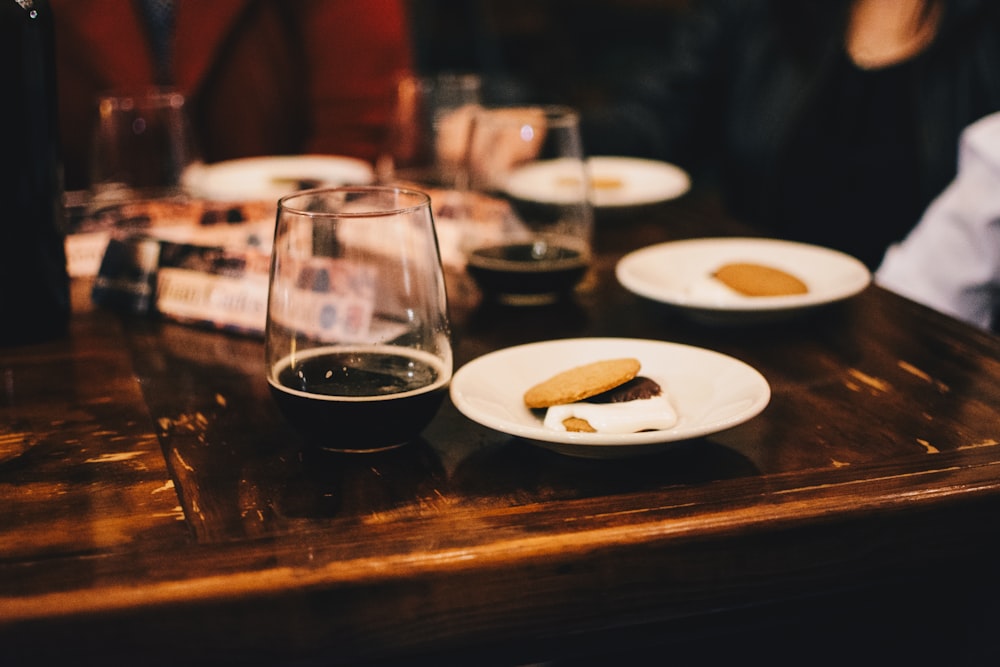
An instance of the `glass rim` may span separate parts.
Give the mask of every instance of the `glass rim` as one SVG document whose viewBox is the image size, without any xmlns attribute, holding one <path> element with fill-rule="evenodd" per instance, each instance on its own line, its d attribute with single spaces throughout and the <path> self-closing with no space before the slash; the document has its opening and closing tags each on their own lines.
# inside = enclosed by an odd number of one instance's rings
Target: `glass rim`
<svg viewBox="0 0 1000 667">
<path fill-rule="evenodd" d="M 430 196 L 425 192 L 412 188 L 387 185 L 349 185 L 343 186 L 314 188 L 287 194 L 278 199 L 277 206 L 279 216 L 284 212 L 312 218 L 369 218 L 403 214 L 424 208 L 430 211 Z M 294 205 L 293 201 L 300 198 L 310 200 L 317 196 L 337 194 L 374 194 L 385 194 L 392 193 L 414 198 L 414 203 L 390 208 L 381 208 L 377 210 L 358 210 L 344 211 L 314 210 Z"/>
<path fill-rule="evenodd" d="M 551 123 L 557 126 L 578 124 L 580 116 L 578 109 L 570 105 L 556 104 L 527 104 L 512 103 L 508 104 L 479 104 L 474 119 L 478 121 L 480 116 L 498 111 L 512 111 L 541 112 L 546 123 Z M 524 123 L 524 118 L 519 116 L 501 117 L 493 116 L 488 120 L 492 123 L 503 124 L 513 124 Z"/>
<path fill-rule="evenodd" d="M 177 106 L 186 102 L 186 96 L 177 87 L 168 85 L 141 85 L 125 86 L 101 90 L 96 97 L 98 106 L 110 105 L 114 108 L 130 108 L 136 106 L 158 105 L 166 102 L 168 106 Z"/>
<path fill-rule="evenodd" d="M 483 77 L 479 74 L 471 71 L 461 70 L 447 70 L 435 73 L 423 75 L 417 74 L 402 75 L 399 80 L 417 82 L 422 89 L 435 89 L 440 86 L 445 86 L 451 84 L 458 84 L 462 89 L 479 88 L 483 85 Z"/>
</svg>

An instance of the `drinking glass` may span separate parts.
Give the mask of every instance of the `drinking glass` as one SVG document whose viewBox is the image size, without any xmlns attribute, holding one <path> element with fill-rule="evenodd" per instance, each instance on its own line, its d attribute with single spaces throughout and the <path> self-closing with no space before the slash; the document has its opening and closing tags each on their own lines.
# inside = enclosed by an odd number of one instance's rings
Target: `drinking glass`
<svg viewBox="0 0 1000 667">
<path fill-rule="evenodd" d="M 289 423 L 299 431 L 311 447 L 342 452 L 369 452 L 393 448 L 415 439 L 435 415 L 443 399 L 452 374 L 452 351 L 444 280 L 428 195 L 417 191 L 393 187 L 361 186 L 302 191 L 279 199 L 271 268 L 265 338 L 266 375 L 273 398 Z"/>
<path fill-rule="evenodd" d="M 396 83 L 393 117 L 387 140 L 376 164 L 379 180 L 385 183 L 406 182 L 434 188 L 453 188 L 464 156 L 472 113 L 482 103 L 482 81 L 479 75 L 471 73 L 443 72 L 429 76 L 409 75 L 400 78 Z"/>
<path fill-rule="evenodd" d="M 464 168 L 466 218 L 470 219 L 462 236 L 466 268 L 486 298 L 508 305 L 536 305 L 553 303 L 569 295 L 584 276 L 591 261 L 593 225 L 590 186 L 576 111 L 566 107 L 484 107 L 473 116 Z"/>
<path fill-rule="evenodd" d="M 100 96 L 97 101 L 97 116 L 90 169 L 90 195 L 97 204 L 127 200 L 156 199 L 185 196 L 185 173 L 200 166 L 200 156 L 187 113 L 185 96 L 169 87 L 153 87 L 134 91 L 115 91 Z"/>
</svg>

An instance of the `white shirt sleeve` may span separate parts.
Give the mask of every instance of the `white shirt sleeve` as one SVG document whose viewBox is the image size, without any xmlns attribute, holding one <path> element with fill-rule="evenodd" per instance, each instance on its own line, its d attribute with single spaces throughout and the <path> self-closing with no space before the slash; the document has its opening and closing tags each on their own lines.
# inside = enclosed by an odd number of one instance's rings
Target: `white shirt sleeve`
<svg viewBox="0 0 1000 667">
<path fill-rule="evenodd" d="M 890 247 L 875 275 L 878 284 L 906 297 L 985 329 L 993 327 L 993 316 L 1000 299 L 1000 112 L 979 120 L 964 131 L 960 144 L 958 173 L 956 178 L 927 209 L 919 223 L 903 241 Z"/>
</svg>

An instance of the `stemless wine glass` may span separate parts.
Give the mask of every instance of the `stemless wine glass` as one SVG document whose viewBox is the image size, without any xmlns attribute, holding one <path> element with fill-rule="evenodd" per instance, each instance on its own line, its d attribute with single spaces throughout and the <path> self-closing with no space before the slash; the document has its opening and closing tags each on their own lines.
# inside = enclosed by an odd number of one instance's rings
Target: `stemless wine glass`
<svg viewBox="0 0 1000 667">
<path fill-rule="evenodd" d="M 265 339 L 266 375 L 273 397 L 289 423 L 299 431 L 311 446 L 339 452 L 372 452 L 396 447 L 416 438 L 437 412 L 450 381 L 453 365 L 445 286 L 428 195 L 421 192 L 393 187 L 363 186 L 302 191 L 279 199 L 273 249 Z"/>
<path fill-rule="evenodd" d="M 487 298 L 509 305 L 534 305 L 552 303 L 568 295 L 584 276 L 590 263 L 593 226 L 590 186 L 576 111 L 566 107 L 481 108 L 473 117 L 465 163 L 466 211 L 470 221 L 463 236 L 467 270 Z"/>
</svg>

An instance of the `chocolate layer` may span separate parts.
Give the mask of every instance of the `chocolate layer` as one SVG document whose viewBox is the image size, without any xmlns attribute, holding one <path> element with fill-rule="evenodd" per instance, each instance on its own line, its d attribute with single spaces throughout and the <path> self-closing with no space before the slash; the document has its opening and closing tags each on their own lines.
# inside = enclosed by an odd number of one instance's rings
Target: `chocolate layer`
<svg viewBox="0 0 1000 667">
<path fill-rule="evenodd" d="M 662 394 L 662 389 L 658 383 L 647 377 L 639 376 L 610 390 L 587 399 L 587 402 L 596 403 L 616 403 L 651 398 Z"/>
</svg>

